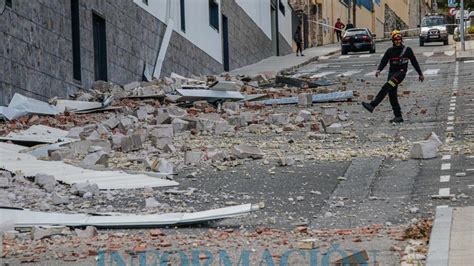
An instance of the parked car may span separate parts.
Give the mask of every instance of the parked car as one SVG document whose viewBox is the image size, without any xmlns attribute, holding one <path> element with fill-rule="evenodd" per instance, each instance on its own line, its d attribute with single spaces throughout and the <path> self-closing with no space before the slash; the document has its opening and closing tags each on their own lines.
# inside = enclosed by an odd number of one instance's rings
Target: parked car
<svg viewBox="0 0 474 266">
<path fill-rule="evenodd" d="M 432 42 L 443 42 L 443 45 L 449 45 L 447 27 L 447 22 L 444 16 L 436 14 L 427 14 L 422 20 L 421 24 L 421 28 L 419 38 L 419 42 L 420 46 L 424 46 L 425 43 Z"/>
<path fill-rule="evenodd" d="M 341 54 L 345 55 L 349 52 L 353 52 L 368 51 L 371 53 L 376 53 L 376 47 L 374 39 L 376 35 L 371 33 L 369 29 L 365 28 L 354 28 L 346 31 L 342 39 L 341 44 Z"/>
</svg>

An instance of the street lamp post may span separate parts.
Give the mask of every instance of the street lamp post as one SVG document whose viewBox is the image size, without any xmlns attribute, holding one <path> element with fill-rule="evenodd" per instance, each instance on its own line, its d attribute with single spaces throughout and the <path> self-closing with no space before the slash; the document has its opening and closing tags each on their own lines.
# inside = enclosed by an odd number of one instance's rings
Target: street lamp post
<svg viewBox="0 0 474 266">
<path fill-rule="evenodd" d="M 461 22 L 460 28 L 461 34 L 461 50 L 464 51 L 465 51 L 465 34 L 464 11 L 464 0 L 461 0 L 460 20 Z"/>
</svg>

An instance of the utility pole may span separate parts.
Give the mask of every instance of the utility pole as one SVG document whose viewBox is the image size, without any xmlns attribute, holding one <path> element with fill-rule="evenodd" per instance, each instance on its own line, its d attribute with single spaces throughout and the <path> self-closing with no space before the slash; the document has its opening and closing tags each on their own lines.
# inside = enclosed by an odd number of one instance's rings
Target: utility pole
<svg viewBox="0 0 474 266">
<path fill-rule="evenodd" d="M 353 22 L 354 27 L 358 27 L 356 25 L 356 4 L 357 0 L 352 0 L 352 4 L 353 8 L 352 13 L 353 11 L 353 19 L 352 24 Z"/>
<path fill-rule="evenodd" d="M 460 20 L 461 22 L 460 28 L 461 34 L 461 50 L 464 51 L 465 51 L 465 32 L 464 13 L 464 0 L 461 0 Z"/>
</svg>

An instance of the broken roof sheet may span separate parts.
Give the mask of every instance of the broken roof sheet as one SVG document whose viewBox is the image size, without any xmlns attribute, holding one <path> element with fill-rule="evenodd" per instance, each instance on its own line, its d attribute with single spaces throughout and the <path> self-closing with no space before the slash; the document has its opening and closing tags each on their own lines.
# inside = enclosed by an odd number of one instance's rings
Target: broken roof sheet
<svg viewBox="0 0 474 266">
<path fill-rule="evenodd" d="M 37 114 L 52 115 L 57 115 L 58 113 L 57 108 L 54 106 L 48 104 L 48 103 L 35 99 L 24 96 L 18 93 L 15 93 L 9 104 L 8 108 L 14 108 L 20 110 L 26 111 L 29 113 Z"/>
<path fill-rule="evenodd" d="M 5 137 L 0 137 L 0 140 L 7 141 L 21 142 L 36 143 L 45 144 L 45 143 L 49 144 L 59 142 L 68 141 L 72 141 L 72 139 L 67 138 L 68 132 L 63 130 L 43 125 L 34 125 L 26 130 L 19 132 L 11 132 Z"/>
<path fill-rule="evenodd" d="M 208 100 L 218 100 L 223 99 L 240 100 L 245 98 L 240 92 L 236 91 L 219 91 L 215 90 L 197 89 L 177 89 L 176 91 L 182 96 L 177 99 L 177 101 L 187 101 Z"/>
<path fill-rule="evenodd" d="M 33 155 L 19 152 L 25 148 L 22 146 L 6 143 L 0 143 L 0 167 L 12 172 L 21 171 L 27 176 L 34 176 L 39 173 L 52 175 L 58 180 L 70 184 L 87 181 L 98 184 L 99 189 L 128 189 L 150 187 L 156 187 L 177 186 L 178 182 L 157 178 L 142 174 L 129 174 L 122 171 L 98 171 L 85 169 L 64 163 L 60 161 L 47 161 L 37 160 Z"/>
<path fill-rule="evenodd" d="M 337 92 L 321 94 L 317 94 L 312 96 L 312 102 L 327 102 L 342 101 L 350 99 L 353 97 L 353 91 L 345 91 L 343 92 Z M 298 102 L 298 97 L 289 97 L 285 98 L 282 98 L 272 99 L 261 101 L 257 101 L 254 103 L 259 103 L 267 105 L 280 104 L 297 104 Z"/>
<path fill-rule="evenodd" d="M 263 207 L 260 205 L 244 204 L 242 205 L 222 208 L 190 213 L 177 213 L 157 214 L 143 215 L 121 214 L 120 213 L 99 215 L 50 213 L 32 211 L 10 208 L 0 208 L 0 224 L 12 224 L 17 227 L 55 225 L 72 226 L 94 226 L 104 228 L 118 227 L 125 228 L 145 226 L 158 226 L 186 224 L 204 222 L 243 215 Z"/>
</svg>

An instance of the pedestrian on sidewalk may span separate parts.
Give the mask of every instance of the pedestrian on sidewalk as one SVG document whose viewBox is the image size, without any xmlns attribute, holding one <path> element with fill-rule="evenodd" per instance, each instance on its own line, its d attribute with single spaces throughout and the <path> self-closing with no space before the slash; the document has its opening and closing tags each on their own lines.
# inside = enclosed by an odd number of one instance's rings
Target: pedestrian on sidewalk
<svg viewBox="0 0 474 266">
<path fill-rule="evenodd" d="M 340 18 L 337 18 L 337 23 L 336 21 L 335 26 L 334 33 L 335 33 L 337 37 L 337 41 L 340 42 L 341 40 L 342 30 L 344 29 L 345 25 L 341 22 Z"/>
<path fill-rule="evenodd" d="M 392 123 L 402 123 L 403 121 L 401 110 L 397 96 L 397 90 L 398 86 L 404 79 L 407 73 L 408 63 L 409 60 L 419 75 L 419 81 L 424 82 L 424 76 L 419 64 L 411 48 L 403 45 L 403 40 L 400 31 L 396 30 L 392 32 L 392 38 L 393 46 L 387 49 L 381 61 L 375 74 L 376 78 L 380 75 L 380 73 L 389 62 L 390 64 L 387 83 L 384 84 L 375 98 L 370 103 L 362 102 L 363 107 L 371 113 L 373 112 L 374 108 L 380 104 L 387 94 L 389 95 L 389 100 L 395 117 L 389 121 Z"/>
<path fill-rule="evenodd" d="M 354 26 L 349 19 L 345 29 L 347 32 L 347 30 L 355 28 L 354 27 Z"/>
<path fill-rule="evenodd" d="M 298 53 L 299 52 L 301 56 L 305 56 L 302 53 L 302 43 L 303 41 L 302 36 L 301 27 L 302 26 L 298 25 L 293 37 L 297 47 L 296 54 L 296 56 L 299 56 Z"/>
</svg>

